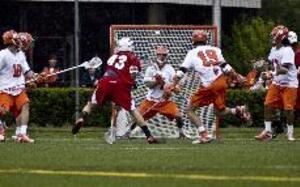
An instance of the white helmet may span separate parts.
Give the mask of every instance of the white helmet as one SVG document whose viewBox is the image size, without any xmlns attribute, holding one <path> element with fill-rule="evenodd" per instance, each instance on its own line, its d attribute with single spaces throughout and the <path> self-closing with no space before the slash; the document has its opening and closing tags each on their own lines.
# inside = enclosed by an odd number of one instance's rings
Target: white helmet
<svg viewBox="0 0 300 187">
<path fill-rule="evenodd" d="M 135 43 L 128 37 L 125 37 L 121 38 L 119 41 L 118 39 L 117 46 L 117 50 L 120 51 L 133 51 L 134 47 L 133 44 Z"/>
<path fill-rule="evenodd" d="M 288 39 L 291 44 L 298 42 L 297 38 L 297 34 L 295 32 L 291 31 L 288 33 Z"/>
</svg>

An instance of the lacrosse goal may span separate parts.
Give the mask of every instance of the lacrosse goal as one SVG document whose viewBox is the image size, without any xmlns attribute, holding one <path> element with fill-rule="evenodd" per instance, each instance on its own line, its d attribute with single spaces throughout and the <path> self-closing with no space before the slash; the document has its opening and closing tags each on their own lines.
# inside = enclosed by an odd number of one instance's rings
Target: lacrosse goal
<svg viewBox="0 0 300 187">
<path fill-rule="evenodd" d="M 144 98 L 148 89 L 143 83 L 143 74 L 150 63 L 151 60 L 154 61 L 156 57 L 155 52 L 156 47 L 160 45 L 167 46 L 170 52 L 169 53 L 168 63 L 177 69 L 184 59 L 188 51 L 192 49 L 191 38 L 192 32 L 195 30 L 205 30 L 209 35 L 208 44 L 215 46 L 217 41 L 217 28 L 214 26 L 195 26 L 151 25 L 112 25 L 110 28 L 110 47 L 112 53 L 113 51 L 117 40 L 123 37 L 130 37 L 134 42 L 135 52 L 142 61 L 142 72 L 137 81 L 138 89 L 134 90 L 133 93 L 137 107 Z M 187 80 L 182 86 L 182 90 L 180 94 L 176 95 L 172 98 L 178 105 L 183 116 L 184 123 L 183 132 L 190 138 L 195 138 L 197 135 L 197 128 L 188 120 L 184 110 L 190 97 L 197 89 L 200 83 L 199 75 L 195 72 L 189 72 Z M 170 121 L 166 118 L 160 115 L 157 115 L 147 122 L 150 130 L 154 136 L 159 137 L 176 138 L 179 134 L 175 121 Z M 214 114 L 214 108 L 212 105 L 200 108 L 197 113 L 208 130 L 211 137 L 216 137 L 217 125 L 217 120 Z M 131 116 L 123 110 L 121 110 L 116 118 L 117 136 L 121 136 L 128 129 L 132 122 Z M 143 133 L 137 127 L 131 134 L 132 137 L 143 137 Z"/>
</svg>

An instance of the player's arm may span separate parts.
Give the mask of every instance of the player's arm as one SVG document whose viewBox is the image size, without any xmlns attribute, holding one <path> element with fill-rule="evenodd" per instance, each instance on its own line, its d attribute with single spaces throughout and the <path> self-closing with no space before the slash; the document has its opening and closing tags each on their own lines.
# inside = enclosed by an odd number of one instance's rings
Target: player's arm
<svg viewBox="0 0 300 187">
<path fill-rule="evenodd" d="M 289 69 L 291 69 L 292 65 L 293 64 L 286 63 L 282 65 L 277 67 L 276 70 L 276 75 L 283 75 L 288 73 Z"/>
<path fill-rule="evenodd" d="M 161 74 L 156 72 L 153 72 L 153 71 L 150 66 L 149 68 L 146 69 L 144 80 L 145 85 L 151 89 L 159 85 L 163 86 L 164 85 L 164 81 Z"/>
<path fill-rule="evenodd" d="M 181 80 L 185 80 L 186 75 L 189 69 L 193 67 L 193 56 L 190 51 L 189 53 L 188 51 L 188 53 L 185 58 L 183 62 L 180 66 L 178 70 L 177 70 L 175 74 L 174 81 L 178 81 L 179 82 Z"/>
<path fill-rule="evenodd" d="M 293 67 L 295 63 L 295 54 L 293 50 L 291 49 L 293 48 L 285 48 L 284 54 L 281 60 L 282 61 L 282 65 L 277 67 L 276 70 L 276 75 L 278 75 L 287 74 Z"/>
</svg>

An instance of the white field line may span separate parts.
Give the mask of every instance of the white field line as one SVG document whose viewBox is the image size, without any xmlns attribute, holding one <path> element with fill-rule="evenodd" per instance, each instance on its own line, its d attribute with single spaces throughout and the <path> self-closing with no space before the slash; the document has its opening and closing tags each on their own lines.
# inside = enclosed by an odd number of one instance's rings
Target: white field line
<svg viewBox="0 0 300 187">
<path fill-rule="evenodd" d="M 171 174 L 155 173 L 151 173 L 139 172 L 141 173 L 133 172 L 117 172 L 95 171 L 79 171 L 47 170 L 23 169 L 0 169 L 0 174 L 25 174 L 48 175 L 55 175 L 74 176 L 78 176 L 101 177 L 114 177 L 137 178 L 163 178 L 161 179 L 168 178 L 180 179 L 193 180 L 211 180 L 216 181 L 214 180 L 223 181 L 248 181 L 269 182 L 289 182 L 300 183 L 300 177 L 294 177 L 272 176 L 240 176 L 220 175 L 216 175 L 194 174 Z"/>
</svg>

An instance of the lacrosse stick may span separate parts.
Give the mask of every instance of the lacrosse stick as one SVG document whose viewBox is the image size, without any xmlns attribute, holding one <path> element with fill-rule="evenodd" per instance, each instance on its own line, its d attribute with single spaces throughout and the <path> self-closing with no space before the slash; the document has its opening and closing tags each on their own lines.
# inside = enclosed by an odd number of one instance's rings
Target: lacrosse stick
<svg viewBox="0 0 300 187">
<path fill-rule="evenodd" d="M 76 66 L 61 70 L 57 72 L 49 74 L 48 74 L 43 78 L 46 78 L 57 75 L 74 70 L 78 68 L 79 68 L 83 67 L 87 69 L 92 68 L 98 68 L 101 64 L 102 66 L 102 60 L 98 57 L 93 57 L 91 60 L 83 62 L 82 64 Z M 24 85 L 30 83 L 34 82 L 38 80 L 38 77 L 37 77 L 30 79 L 24 82 L 26 83 L 16 85 L 14 86 L 3 89 L 4 90 L 16 88 Z"/>
</svg>

